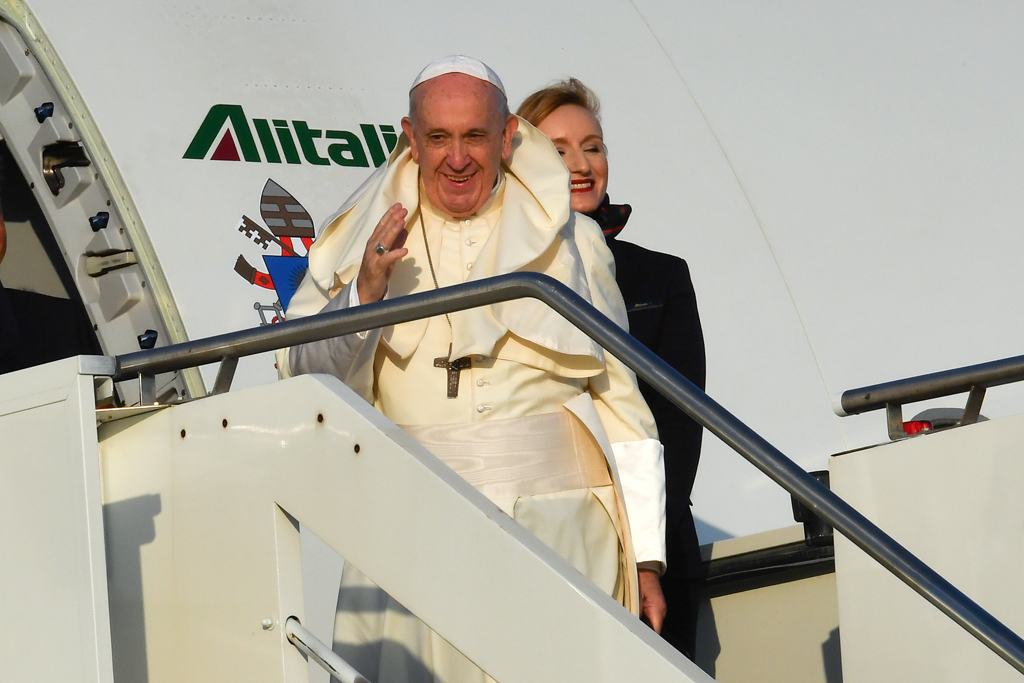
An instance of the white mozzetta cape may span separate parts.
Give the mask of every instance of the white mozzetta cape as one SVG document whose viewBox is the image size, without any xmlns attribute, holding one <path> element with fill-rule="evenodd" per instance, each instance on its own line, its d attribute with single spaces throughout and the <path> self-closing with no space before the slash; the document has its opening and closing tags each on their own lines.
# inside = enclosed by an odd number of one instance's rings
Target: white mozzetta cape
<svg viewBox="0 0 1024 683">
<path fill-rule="evenodd" d="M 509 360 L 565 378 L 578 378 L 583 391 L 592 394 L 597 431 L 606 432 L 611 444 L 607 455 L 623 489 L 637 561 L 664 563 L 664 479 L 661 448 L 651 416 L 628 369 L 543 303 L 530 298 L 452 313 L 452 358 L 474 355 Z M 596 224 L 569 210 L 569 174 L 549 139 L 521 119 L 505 174 L 500 217 L 474 262 L 468 281 L 522 270 L 544 273 L 564 283 L 621 326 L 627 327 L 624 305 L 614 279 L 613 259 Z M 409 209 L 410 253 L 397 264 L 389 285 L 388 298 L 434 289 L 418 235 L 419 167 L 412 159 L 407 139 L 402 136 L 387 165 L 377 170 L 327 223 L 309 254 L 309 271 L 287 309 L 288 320 L 359 303 L 352 288 L 365 247 L 381 216 L 396 202 Z M 328 362 L 292 366 L 289 349 L 278 351 L 278 367 L 283 378 L 295 371 L 334 372 L 370 402 L 374 401 L 372 366 L 376 344 L 385 344 L 393 358 L 408 359 L 423 341 L 427 319 L 388 327 L 368 336 L 364 343 L 352 338 L 332 342 Z"/>
</svg>

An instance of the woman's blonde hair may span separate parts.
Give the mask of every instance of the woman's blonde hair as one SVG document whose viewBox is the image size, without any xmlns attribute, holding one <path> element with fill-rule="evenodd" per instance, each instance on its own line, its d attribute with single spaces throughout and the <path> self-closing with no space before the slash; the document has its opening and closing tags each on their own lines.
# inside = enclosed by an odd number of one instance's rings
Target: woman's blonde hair
<svg viewBox="0 0 1024 683">
<path fill-rule="evenodd" d="M 598 97 L 578 79 L 570 77 L 568 80 L 560 81 L 548 87 L 537 91 L 525 98 L 517 110 L 516 114 L 536 126 L 559 107 L 567 105 L 576 105 L 588 110 L 599 122 L 600 103 Z"/>
</svg>

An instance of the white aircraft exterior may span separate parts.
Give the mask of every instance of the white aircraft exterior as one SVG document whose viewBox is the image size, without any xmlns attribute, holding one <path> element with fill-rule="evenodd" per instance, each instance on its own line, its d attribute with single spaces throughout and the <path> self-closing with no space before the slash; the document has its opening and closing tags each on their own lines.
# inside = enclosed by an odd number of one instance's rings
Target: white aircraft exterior
<svg viewBox="0 0 1024 683">
<path fill-rule="evenodd" d="M 74 271 L 107 354 L 138 350 L 137 335 L 154 328 L 159 346 L 272 322 L 310 239 L 274 235 L 263 192 L 283 189 L 302 210 L 302 225 L 318 227 L 387 155 L 406 109 L 408 85 L 421 66 L 443 54 L 464 53 L 483 59 L 501 75 L 513 107 L 529 92 L 554 80 L 575 75 L 599 93 L 611 165 L 610 196 L 635 208 L 623 238 L 686 258 L 696 288 L 708 354 L 708 393 L 808 470 L 824 469 L 828 455 L 886 440 L 884 415 L 837 418 L 832 397 L 851 387 L 1019 354 L 1024 274 L 1017 261 L 1024 244 L 1024 44 L 1018 39 L 1024 8 L 1002 3 L 904 3 L 536 2 L 470 7 L 441 3 L 256 2 L 235 0 L 206 3 L 37 1 L 0 3 L 33 54 L 5 53 L 20 69 L 46 71 L 53 93 L 44 93 L 37 77 L 3 84 L 0 129 L 20 164 L 37 165 L 41 147 L 55 140 L 82 141 L 93 166 L 63 169 L 69 187 L 55 198 L 37 183 L 35 190 Z M 708 434 L 692 501 L 705 542 L 792 524 L 789 495 Z M 139 263 L 92 277 L 85 272 L 87 256 L 133 249 Z M 272 356 L 243 359 L 234 388 L 275 381 Z M 1020 412 L 1024 397 L 1020 387 L 991 391 L 983 409 L 988 418 Z M 19 287 L 17 278 L 14 247 L 0 274 L 6 287 Z M 89 232 L 85 219 L 108 211 L 112 228 Z M 202 394 L 199 375 L 185 373 L 175 386 Z M 53 100 L 57 113 L 39 124 L 31 110 Z M 921 406 L 963 407 L 959 397 Z M 207 367 L 201 378 L 211 388 L 216 368 Z M 271 273 L 278 290 L 259 285 Z"/>
</svg>

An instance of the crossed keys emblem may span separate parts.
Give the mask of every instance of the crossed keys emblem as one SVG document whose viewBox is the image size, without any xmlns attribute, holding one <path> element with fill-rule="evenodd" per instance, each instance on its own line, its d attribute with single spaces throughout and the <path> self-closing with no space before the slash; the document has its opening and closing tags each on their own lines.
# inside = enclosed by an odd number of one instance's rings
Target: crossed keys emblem
<svg viewBox="0 0 1024 683">
<path fill-rule="evenodd" d="M 279 300 L 269 305 L 257 302 L 254 306 L 261 318 L 261 325 L 267 325 L 284 319 L 284 311 L 307 270 L 308 264 L 307 254 L 315 235 L 312 217 L 294 197 L 272 179 L 268 179 L 263 189 L 260 201 L 260 215 L 266 227 L 244 214 L 238 231 L 250 239 L 263 250 L 280 249 L 280 254 L 268 254 L 263 256 L 265 271 L 254 266 L 240 253 L 234 265 L 234 271 L 250 283 L 275 292 Z"/>
</svg>

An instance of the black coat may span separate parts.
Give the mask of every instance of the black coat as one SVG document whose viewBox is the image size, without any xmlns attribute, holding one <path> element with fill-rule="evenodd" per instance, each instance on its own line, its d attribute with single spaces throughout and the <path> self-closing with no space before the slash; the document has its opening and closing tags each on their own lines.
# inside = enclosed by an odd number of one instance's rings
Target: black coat
<svg viewBox="0 0 1024 683">
<path fill-rule="evenodd" d="M 706 372 L 703 336 L 694 291 L 686 262 L 678 257 L 654 251 L 616 239 L 630 212 L 625 206 L 618 219 L 609 223 L 606 215 L 594 215 L 605 232 L 606 240 L 615 260 L 617 282 L 625 302 L 631 334 L 703 390 Z M 640 389 L 654 416 L 665 452 L 667 573 L 661 578 L 669 612 L 661 635 L 692 659 L 695 639 L 698 584 L 704 572 L 690 505 L 690 497 L 697 469 L 702 439 L 702 428 L 644 382 L 640 381 Z"/>
<path fill-rule="evenodd" d="M 686 262 L 678 257 L 653 251 L 612 237 L 607 240 L 616 262 L 616 278 L 626 306 L 631 334 L 700 388 L 705 389 L 705 351 L 695 295 Z M 699 551 L 694 552 L 696 538 L 689 501 L 698 464 L 702 437 L 702 428 L 641 379 L 640 389 L 655 418 L 660 439 L 665 448 L 667 539 L 669 558 L 667 576 L 679 576 L 672 556 L 699 561 Z M 688 573 L 698 579 L 699 574 Z"/>
</svg>

